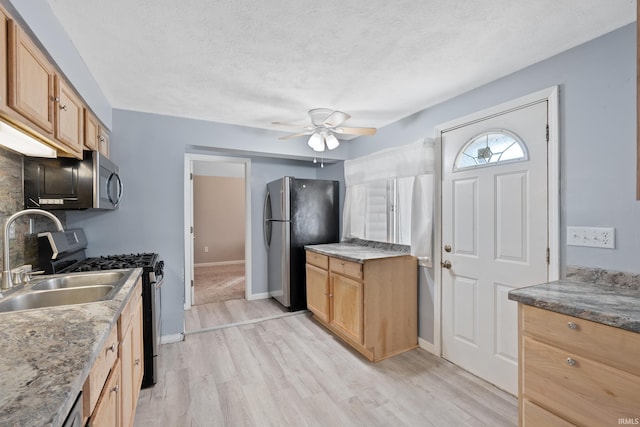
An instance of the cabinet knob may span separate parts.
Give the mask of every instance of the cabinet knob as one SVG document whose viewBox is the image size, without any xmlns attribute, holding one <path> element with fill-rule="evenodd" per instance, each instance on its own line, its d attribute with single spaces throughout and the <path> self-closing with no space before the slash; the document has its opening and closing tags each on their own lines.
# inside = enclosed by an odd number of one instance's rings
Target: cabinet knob
<svg viewBox="0 0 640 427">
<path fill-rule="evenodd" d="M 60 99 L 59 97 L 55 97 L 53 98 L 54 102 L 58 103 L 59 101 L 60 103 Z"/>
<path fill-rule="evenodd" d="M 570 357 L 569 356 L 566 360 L 567 364 L 570 366 L 574 366 L 576 365 L 576 361 Z"/>
<path fill-rule="evenodd" d="M 114 344 L 113 344 L 107 348 L 107 351 L 111 351 L 115 352 L 116 346 L 115 342 Z"/>
<path fill-rule="evenodd" d="M 112 388 L 111 387 L 110 392 L 113 392 L 118 393 L 119 391 L 119 384 L 117 384 Z"/>
<path fill-rule="evenodd" d="M 577 329 L 577 324 L 573 322 L 568 322 L 567 326 L 568 326 L 569 329 L 575 329 L 573 330 Z"/>
<path fill-rule="evenodd" d="M 61 105 L 60 108 L 62 110 L 67 111 L 68 107 L 67 109 L 67 105 Z"/>
<path fill-rule="evenodd" d="M 140 359 L 138 357 L 137 359 L 135 359 L 134 363 L 137 367 L 140 363 Z"/>
</svg>

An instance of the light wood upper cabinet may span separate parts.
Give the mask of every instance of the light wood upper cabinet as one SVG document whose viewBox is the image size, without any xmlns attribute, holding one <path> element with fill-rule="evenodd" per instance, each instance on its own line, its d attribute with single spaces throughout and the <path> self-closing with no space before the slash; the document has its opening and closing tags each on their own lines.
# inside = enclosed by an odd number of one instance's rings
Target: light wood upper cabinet
<svg viewBox="0 0 640 427">
<path fill-rule="evenodd" d="M 84 108 L 84 145 L 86 149 L 91 151 L 98 150 L 98 135 L 99 125 L 98 121 L 92 113 L 88 109 Z"/>
<path fill-rule="evenodd" d="M 53 104 L 54 96 L 54 82 L 55 70 L 46 58 L 18 25 L 13 21 L 8 21 L 8 55 L 9 61 L 8 72 L 9 106 L 15 110 L 47 134 L 53 134 L 54 124 Z"/>
<path fill-rule="evenodd" d="M 0 7 L 0 111 L 6 112 L 8 108 L 8 98 L 7 85 L 8 79 L 7 56 L 7 37 L 8 17 Z"/>
<path fill-rule="evenodd" d="M 55 138 L 67 146 L 71 154 L 78 158 L 82 158 L 82 152 L 84 144 L 84 116 L 83 112 L 84 108 L 81 100 L 70 87 L 61 77 L 56 75 L 55 80 L 54 116 L 55 120 Z"/>
<path fill-rule="evenodd" d="M 110 156 L 110 135 L 108 130 L 104 126 L 100 125 L 98 131 L 98 151 L 106 157 L 109 158 Z"/>
</svg>

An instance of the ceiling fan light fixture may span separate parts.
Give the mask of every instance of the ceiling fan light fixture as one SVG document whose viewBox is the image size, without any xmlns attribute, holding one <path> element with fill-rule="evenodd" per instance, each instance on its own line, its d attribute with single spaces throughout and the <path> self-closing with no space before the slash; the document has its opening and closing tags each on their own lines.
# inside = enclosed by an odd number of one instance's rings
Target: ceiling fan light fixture
<svg viewBox="0 0 640 427">
<path fill-rule="evenodd" d="M 308 144 L 313 150 L 317 152 L 321 152 L 325 150 L 324 144 L 324 140 L 323 136 L 318 133 L 313 133 L 309 139 Z"/>
<path fill-rule="evenodd" d="M 328 133 L 326 137 L 325 136 L 325 140 L 328 150 L 332 150 L 338 147 L 339 145 L 339 140 L 332 133 Z"/>
</svg>

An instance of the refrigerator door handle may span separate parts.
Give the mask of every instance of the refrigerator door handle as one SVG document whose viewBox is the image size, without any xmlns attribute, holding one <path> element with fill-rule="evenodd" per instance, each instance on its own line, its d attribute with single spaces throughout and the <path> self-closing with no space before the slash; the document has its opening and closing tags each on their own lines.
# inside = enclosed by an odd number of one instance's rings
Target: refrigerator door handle
<svg viewBox="0 0 640 427">
<path fill-rule="evenodd" d="M 267 212 L 271 207 L 270 198 L 270 194 L 268 190 L 264 201 L 263 212 L 264 222 L 263 229 L 265 246 L 269 249 L 271 242 L 272 227 L 271 220 L 271 212 Z"/>
</svg>

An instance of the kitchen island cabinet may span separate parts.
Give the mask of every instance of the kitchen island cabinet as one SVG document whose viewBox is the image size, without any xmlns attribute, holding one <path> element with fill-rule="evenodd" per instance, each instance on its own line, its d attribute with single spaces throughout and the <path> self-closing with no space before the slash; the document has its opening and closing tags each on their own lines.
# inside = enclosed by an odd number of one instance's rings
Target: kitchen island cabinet
<svg viewBox="0 0 640 427">
<path fill-rule="evenodd" d="M 370 360 L 375 362 L 417 347 L 417 259 L 408 254 L 369 247 L 363 248 L 359 246 L 344 243 L 306 246 L 307 296 L 307 305 L 316 320 Z"/>
<path fill-rule="evenodd" d="M 580 425 L 587 426 L 618 425 L 624 420 L 637 420 L 640 415 L 640 309 L 640 290 L 562 280 L 511 291 L 509 298 L 519 302 L 519 422 L 521 426 L 553 425 L 558 426 Z"/>
</svg>

